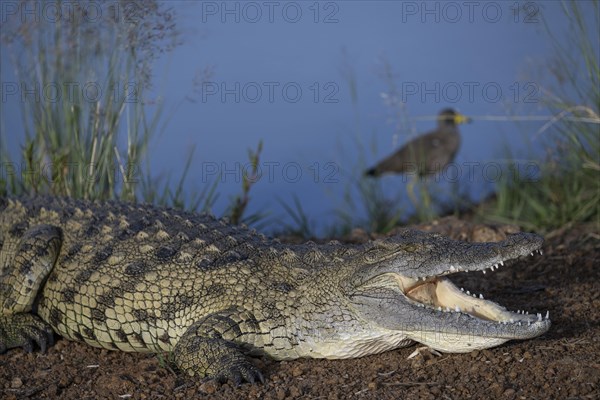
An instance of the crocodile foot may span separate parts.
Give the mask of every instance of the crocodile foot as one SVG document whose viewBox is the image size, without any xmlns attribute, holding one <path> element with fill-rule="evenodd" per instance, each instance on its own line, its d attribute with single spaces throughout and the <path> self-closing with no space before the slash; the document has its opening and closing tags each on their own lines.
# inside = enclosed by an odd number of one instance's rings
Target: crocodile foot
<svg viewBox="0 0 600 400">
<path fill-rule="evenodd" d="M 175 364 L 182 370 L 193 376 L 197 375 L 210 377 L 222 383 L 229 380 L 238 386 L 244 381 L 251 383 L 265 382 L 263 375 L 251 362 L 245 355 L 243 349 L 233 341 L 245 331 L 254 330 L 256 322 L 253 316 L 241 309 L 233 307 L 207 316 L 190 326 L 186 332 L 179 340 L 173 351 Z"/>
<path fill-rule="evenodd" d="M 21 347 L 27 352 L 32 352 L 36 343 L 42 353 L 46 353 L 46 349 L 54 343 L 54 335 L 50 326 L 33 314 L 22 313 L 20 314 L 8 315 L 0 316 L 0 354 L 1 354 L 12 348 Z"/>
<path fill-rule="evenodd" d="M 237 387 L 244 381 L 251 383 L 260 382 L 264 384 L 265 380 L 260 370 L 245 358 L 240 358 L 242 359 L 231 360 L 221 364 L 221 368 L 218 369 L 213 376 L 214 379 L 221 383 L 229 381 L 233 382 Z"/>
<path fill-rule="evenodd" d="M 246 381 L 250 383 L 265 382 L 263 375 L 257 367 L 253 365 L 250 361 L 240 350 L 235 344 L 216 338 L 190 337 L 185 337 L 179 343 L 174 350 L 175 362 L 178 367 L 192 376 L 198 374 L 201 376 L 207 376 L 221 383 L 231 381 L 237 386 Z"/>
</svg>

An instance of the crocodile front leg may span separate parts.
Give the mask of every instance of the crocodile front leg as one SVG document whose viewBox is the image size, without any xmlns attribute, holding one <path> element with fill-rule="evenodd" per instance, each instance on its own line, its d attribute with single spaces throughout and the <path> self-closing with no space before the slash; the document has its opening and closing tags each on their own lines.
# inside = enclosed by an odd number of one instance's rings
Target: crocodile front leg
<svg viewBox="0 0 600 400">
<path fill-rule="evenodd" d="M 47 346 L 53 343 L 53 332 L 50 326 L 37 316 L 30 313 L 39 291 L 55 264 L 62 244 L 62 232 L 59 228 L 49 225 L 38 225 L 26 230 L 16 246 L 9 240 L 4 242 L 0 258 L 2 269 L 0 277 L 0 353 L 15 347 L 23 347 L 26 351 L 31 352 L 35 342 L 44 353 Z"/>
<path fill-rule="evenodd" d="M 190 326 L 174 348 L 174 356 L 176 365 L 182 370 L 191 375 L 209 376 L 221 382 L 231 380 L 237 385 L 241 384 L 243 379 L 251 383 L 258 381 L 264 382 L 264 378 L 260 371 L 251 363 L 238 343 L 249 343 L 258 331 L 258 324 L 251 314 L 241 309 L 233 308 L 206 316 Z"/>
</svg>

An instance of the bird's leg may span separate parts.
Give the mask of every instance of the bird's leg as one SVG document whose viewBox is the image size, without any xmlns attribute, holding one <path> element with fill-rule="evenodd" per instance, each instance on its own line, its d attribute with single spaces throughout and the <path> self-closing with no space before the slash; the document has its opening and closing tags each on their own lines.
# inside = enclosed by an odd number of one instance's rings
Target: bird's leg
<svg viewBox="0 0 600 400">
<path fill-rule="evenodd" d="M 407 194 L 416 211 L 418 212 L 419 210 L 419 206 L 414 192 L 414 188 L 416 181 L 416 179 L 418 179 L 415 174 L 415 176 L 412 176 L 408 183 L 406 188 L 407 190 Z"/>
<path fill-rule="evenodd" d="M 421 193 L 420 193 L 422 201 L 422 216 L 428 219 L 430 218 L 431 214 L 431 198 L 426 182 L 425 183 L 420 185 Z"/>
</svg>

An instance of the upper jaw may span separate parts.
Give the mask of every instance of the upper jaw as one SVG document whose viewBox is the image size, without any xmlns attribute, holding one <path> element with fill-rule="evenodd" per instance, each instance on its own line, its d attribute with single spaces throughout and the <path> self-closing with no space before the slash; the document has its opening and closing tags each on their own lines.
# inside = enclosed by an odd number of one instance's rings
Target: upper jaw
<svg viewBox="0 0 600 400">
<path fill-rule="evenodd" d="M 354 257 L 359 264 L 359 268 L 351 268 L 351 277 L 348 281 L 348 289 L 359 287 L 377 276 L 388 273 L 397 274 L 408 280 L 423 281 L 433 277 L 438 277 L 462 271 L 482 271 L 493 270 L 499 267 L 509 260 L 531 255 L 540 251 L 544 239 L 537 234 L 529 233 L 521 233 L 508 235 L 505 241 L 482 243 L 474 243 L 458 241 L 439 235 L 420 231 L 408 230 L 401 232 L 394 236 L 372 242 Z"/>
<path fill-rule="evenodd" d="M 403 275 L 410 278 L 424 280 L 431 277 L 437 277 L 459 272 L 481 271 L 485 273 L 489 270 L 497 269 L 507 261 L 531 255 L 537 252 L 541 254 L 541 249 L 543 242 L 543 238 L 537 234 L 529 233 L 510 234 L 505 241 L 485 243 L 471 243 L 455 241 L 443 238 L 439 242 L 428 246 L 426 250 L 428 254 L 424 255 L 424 260 L 412 269 L 410 264 L 397 269 Z"/>
<path fill-rule="evenodd" d="M 424 274 L 412 279 L 419 280 L 425 281 L 431 278 L 440 277 L 460 272 L 464 272 L 481 271 L 484 275 L 488 271 L 494 271 L 505 265 L 505 262 L 514 260 L 516 258 L 504 258 L 498 257 L 498 258 L 490 260 L 486 263 L 480 263 L 468 266 L 457 264 L 455 265 L 451 264 L 441 267 L 442 271 L 436 275 L 430 276 Z M 536 249 L 530 252 L 529 251 L 529 256 L 534 256 L 536 253 L 542 255 L 543 253 L 541 249 Z"/>
</svg>

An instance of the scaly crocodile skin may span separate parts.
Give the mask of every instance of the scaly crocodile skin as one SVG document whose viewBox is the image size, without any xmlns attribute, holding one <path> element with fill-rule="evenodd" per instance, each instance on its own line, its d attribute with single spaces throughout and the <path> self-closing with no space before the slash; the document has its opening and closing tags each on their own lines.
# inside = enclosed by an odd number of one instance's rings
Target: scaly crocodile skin
<svg viewBox="0 0 600 400">
<path fill-rule="evenodd" d="M 108 349 L 141 352 L 173 352 L 176 365 L 190 375 L 209 376 L 237 382 L 263 380 L 262 375 L 246 357 L 246 353 L 263 353 L 280 360 L 307 357 L 344 358 L 379 352 L 409 344 L 414 338 L 403 329 L 388 327 L 382 316 L 362 297 L 376 281 L 372 278 L 400 269 L 408 276 L 433 276 L 445 272 L 437 263 L 428 263 L 430 257 L 441 257 L 440 261 L 478 265 L 485 262 L 515 257 L 538 248 L 541 242 L 536 235 L 523 234 L 511 242 L 476 247 L 435 235 L 408 231 L 404 236 L 352 247 L 333 242 L 327 245 L 284 245 L 244 227 L 233 226 L 210 216 L 176 210 L 115 202 L 97 203 L 49 197 L 27 199 L 0 199 L 0 352 L 17 346 L 32 351 L 36 343 L 43 351 L 52 343 L 52 331 L 66 338 Z M 387 300 L 400 301 L 389 297 L 386 282 L 368 298 L 381 298 L 382 311 Z M 430 318 L 419 313 L 426 309 L 410 305 L 406 321 Z M 501 336 L 507 338 L 532 337 L 548 329 L 539 327 L 537 332 Z M 437 324 L 451 315 L 440 315 Z"/>
</svg>

